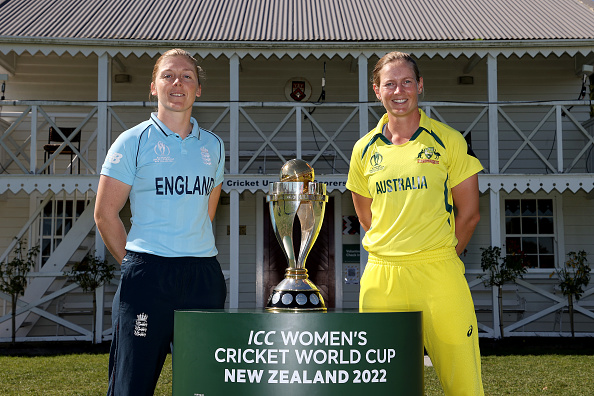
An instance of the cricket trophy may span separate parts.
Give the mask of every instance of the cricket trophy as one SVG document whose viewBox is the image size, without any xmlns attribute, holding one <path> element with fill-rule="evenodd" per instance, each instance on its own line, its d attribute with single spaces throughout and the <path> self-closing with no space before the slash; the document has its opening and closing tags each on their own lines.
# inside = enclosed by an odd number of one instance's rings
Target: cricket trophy
<svg viewBox="0 0 594 396">
<path fill-rule="evenodd" d="M 292 159 L 283 165 L 280 174 L 280 182 L 273 182 L 267 197 L 273 229 L 280 245 L 288 261 L 288 267 L 285 272 L 285 277 L 274 289 L 267 303 L 266 310 L 279 312 L 326 311 L 326 306 L 318 288 L 309 280 L 305 264 L 308 255 L 311 250 L 320 231 L 328 198 L 325 184 L 314 182 L 314 170 L 306 161 L 299 159 Z M 296 260 L 293 244 L 293 227 L 296 214 L 301 225 L 301 240 L 299 254 Z"/>
</svg>

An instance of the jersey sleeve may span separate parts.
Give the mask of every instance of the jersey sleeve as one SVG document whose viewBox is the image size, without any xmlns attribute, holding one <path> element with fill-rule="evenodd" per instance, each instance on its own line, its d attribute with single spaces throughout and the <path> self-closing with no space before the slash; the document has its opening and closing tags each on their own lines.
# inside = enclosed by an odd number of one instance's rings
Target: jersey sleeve
<svg viewBox="0 0 594 396">
<path fill-rule="evenodd" d="M 360 140 L 354 147 L 352 152 L 348 175 L 346 185 L 347 189 L 360 195 L 371 199 L 372 197 L 368 189 L 368 182 L 364 172 L 364 159 L 361 157 Z"/>
<path fill-rule="evenodd" d="M 478 159 L 475 155 L 470 146 L 466 141 L 462 134 L 456 131 L 453 135 L 451 145 L 453 146 L 454 150 L 450 163 L 449 170 L 451 185 L 453 187 L 457 185 L 471 176 L 481 171 L 483 167 Z"/>
<path fill-rule="evenodd" d="M 131 185 L 133 184 L 136 173 L 136 155 L 138 148 L 138 140 L 133 134 L 124 133 L 119 136 L 109 149 L 100 174 L 114 178 L 126 184 Z"/>
</svg>

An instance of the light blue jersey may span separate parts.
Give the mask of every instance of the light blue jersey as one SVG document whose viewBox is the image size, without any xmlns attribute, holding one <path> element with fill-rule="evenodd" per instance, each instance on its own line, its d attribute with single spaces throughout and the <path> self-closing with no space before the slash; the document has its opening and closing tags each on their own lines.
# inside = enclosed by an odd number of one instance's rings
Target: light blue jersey
<svg viewBox="0 0 594 396">
<path fill-rule="evenodd" d="M 111 146 L 100 174 L 114 178 L 131 186 L 130 201 L 132 216 L 131 220 L 132 226 L 127 238 L 126 249 L 131 251 L 167 257 L 210 257 L 218 255 L 208 212 L 208 202 L 211 190 L 223 182 L 225 155 L 224 142 L 212 132 L 199 128 L 197 121 L 191 117 L 192 132 L 183 140 L 164 125 L 153 112 L 150 119 L 122 133 Z"/>
</svg>

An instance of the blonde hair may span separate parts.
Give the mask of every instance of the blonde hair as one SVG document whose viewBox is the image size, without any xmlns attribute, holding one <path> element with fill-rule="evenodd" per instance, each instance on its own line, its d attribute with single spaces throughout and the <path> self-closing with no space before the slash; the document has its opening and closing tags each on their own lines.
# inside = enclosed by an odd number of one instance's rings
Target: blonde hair
<svg viewBox="0 0 594 396">
<path fill-rule="evenodd" d="M 380 73 L 384 66 L 392 62 L 400 61 L 404 61 L 409 63 L 413 69 L 417 83 L 420 81 L 421 75 L 417 64 L 410 54 L 396 51 L 387 54 L 382 57 L 376 64 L 373 70 L 372 79 L 372 83 L 378 87 L 380 83 Z"/>
<path fill-rule="evenodd" d="M 165 58 L 175 56 L 181 56 L 185 57 L 195 66 L 196 70 L 195 70 L 197 78 L 198 84 L 201 85 L 202 81 L 205 80 L 205 73 L 203 69 L 198 65 L 198 61 L 187 51 L 182 49 L 176 48 L 167 51 L 160 56 L 156 62 L 153 69 L 151 82 L 154 83 L 161 63 L 163 62 Z"/>
</svg>

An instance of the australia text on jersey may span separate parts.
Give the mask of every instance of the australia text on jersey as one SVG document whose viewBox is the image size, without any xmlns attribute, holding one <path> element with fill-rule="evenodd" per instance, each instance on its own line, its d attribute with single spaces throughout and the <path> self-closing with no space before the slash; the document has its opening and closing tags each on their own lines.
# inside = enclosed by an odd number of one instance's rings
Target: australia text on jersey
<svg viewBox="0 0 594 396">
<path fill-rule="evenodd" d="M 427 189 L 427 181 L 425 176 L 414 176 L 412 177 L 398 178 L 385 180 L 376 182 L 376 190 L 377 194 L 390 193 L 390 192 L 410 190 L 423 189 Z"/>
</svg>

